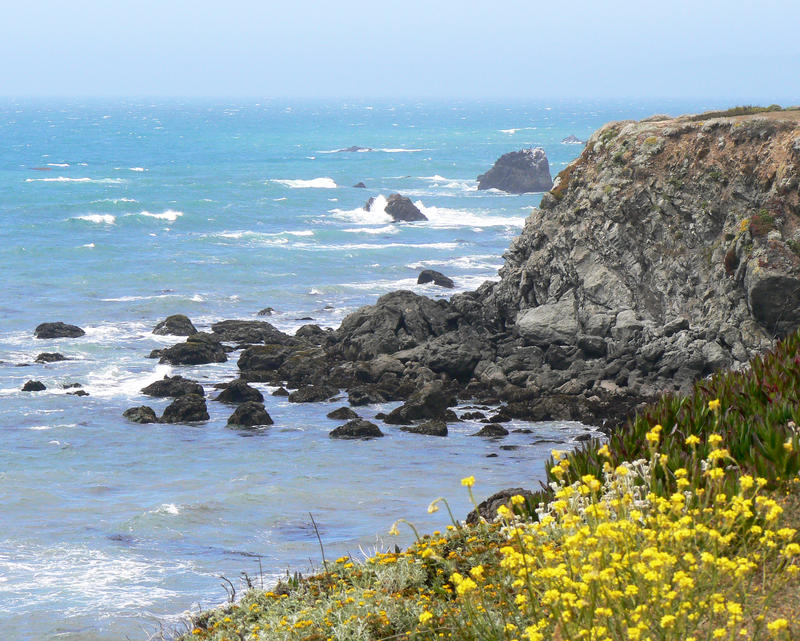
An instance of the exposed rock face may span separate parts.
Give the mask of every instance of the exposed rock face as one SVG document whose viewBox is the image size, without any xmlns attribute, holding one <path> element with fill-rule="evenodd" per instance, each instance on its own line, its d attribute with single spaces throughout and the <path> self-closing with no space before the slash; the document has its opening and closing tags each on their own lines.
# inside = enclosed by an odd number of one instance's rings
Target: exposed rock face
<svg viewBox="0 0 800 641">
<path fill-rule="evenodd" d="M 454 284 L 453 280 L 438 271 L 426 269 L 419 274 L 417 281 L 418 284 L 425 284 L 431 282 L 438 286 L 445 288 L 454 288 Z"/>
<path fill-rule="evenodd" d="M 238 406 L 237 408 L 229 418 L 227 422 L 228 426 L 248 427 L 272 425 L 274 420 L 270 417 L 262 402 L 252 401 L 246 401 Z"/>
<path fill-rule="evenodd" d="M 553 184 L 550 174 L 548 161 L 544 149 L 538 147 L 507 153 L 500 157 L 489 171 L 477 177 L 479 190 L 495 188 L 510 193 L 542 192 L 551 189 Z"/>
<path fill-rule="evenodd" d="M 404 404 L 394 410 L 386 417 L 385 422 L 392 424 L 410 424 L 413 420 L 442 418 L 447 408 L 456 404 L 457 400 L 454 394 L 444 386 L 442 382 L 437 380 L 424 385 L 410 396 Z"/>
<path fill-rule="evenodd" d="M 244 380 L 238 379 L 231 382 L 213 399 L 219 402 L 236 404 L 250 402 L 262 403 L 264 399 L 262 393 L 258 390 L 250 386 Z"/>
<path fill-rule="evenodd" d="M 384 210 L 386 214 L 390 215 L 394 222 L 411 222 L 429 220 L 409 198 L 396 193 L 390 195 L 387 199 L 387 203 Z M 370 198 L 363 208 L 367 211 L 371 211 L 376 198 Z"/>
<path fill-rule="evenodd" d="M 179 397 L 165 409 L 160 421 L 164 423 L 188 423 L 205 421 L 209 420 L 206 404 L 204 397 L 194 394 L 188 394 Z"/>
<path fill-rule="evenodd" d="M 160 362 L 176 365 L 192 365 L 227 362 L 227 356 L 218 338 L 214 335 L 203 333 L 197 333 L 188 337 L 186 342 L 178 344 L 160 351 Z"/>
<path fill-rule="evenodd" d="M 347 439 L 366 439 L 380 437 L 384 436 L 380 429 L 374 423 L 361 419 L 353 419 L 345 424 L 336 428 L 329 433 L 330 438 Z"/>
<path fill-rule="evenodd" d="M 334 396 L 338 393 L 338 389 L 328 385 L 309 385 L 302 387 L 295 391 L 289 394 L 288 400 L 295 403 L 314 402 L 320 402 L 325 401 Z"/>
<path fill-rule="evenodd" d="M 73 338 L 85 335 L 85 331 L 79 327 L 74 325 L 66 324 L 62 322 L 49 322 L 38 325 L 35 329 L 34 334 L 36 338 L 42 339 L 65 338 Z"/>
<path fill-rule="evenodd" d="M 168 317 L 156 325 L 152 331 L 153 334 L 162 335 L 189 336 L 197 333 L 197 330 L 188 317 L 181 314 L 175 314 Z"/>
<path fill-rule="evenodd" d="M 133 423 L 147 424 L 159 422 L 154 410 L 148 406 L 139 406 L 137 407 L 129 408 L 123 412 L 123 416 Z"/>
<path fill-rule="evenodd" d="M 201 396 L 205 395 L 203 387 L 196 381 L 178 375 L 173 377 L 166 376 L 162 379 L 154 382 L 141 390 L 142 393 L 150 396 L 162 398 L 165 397 L 176 397 L 188 394 L 195 394 Z"/>
</svg>

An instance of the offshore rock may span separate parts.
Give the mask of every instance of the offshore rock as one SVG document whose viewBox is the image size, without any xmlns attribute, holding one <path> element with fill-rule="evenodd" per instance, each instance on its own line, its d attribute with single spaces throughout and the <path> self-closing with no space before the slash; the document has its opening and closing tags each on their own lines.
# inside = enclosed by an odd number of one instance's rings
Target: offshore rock
<svg viewBox="0 0 800 641">
<path fill-rule="evenodd" d="M 551 189 L 553 184 L 550 174 L 548 161 L 544 149 L 538 147 L 507 153 L 500 157 L 489 171 L 477 177 L 479 190 L 495 188 L 510 193 L 542 192 Z"/>
<path fill-rule="evenodd" d="M 255 401 L 246 401 L 238 406 L 226 423 L 230 426 L 245 427 L 266 426 L 275 423 L 264 407 L 263 403 Z"/>
<path fill-rule="evenodd" d="M 29 392 L 36 391 L 41 391 L 46 390 L 46 386 L 42 382 L 35 380 L 29 380 L 22 386 L 21 391 Z"/>
<path fill-rule="evenodd" d="M 325 384 L 321 385 L 310 385 L 302 387 L 295 391 L 289 394 L 288 401 L 294 403 L 321 402 L 326 401 L 337 394 L 339 390 L 337 388 Z"/>
<path fill-rule="evenodd" d="M 349 420 L 359 418 L 359 415 L 354 411 L 348 407 L 342 407 L 328 413 L 326 416 L 330 419 L 343 420 Z"/>
<path fill-rule="evenodd" d="M 334 429 L 329 434 L 330 438 L 345 439 L 365 439 L 383 437 L 384 435 L 377 425 L 368 421 L 361 419 L 354 419 Z"/>
<path fill-rule="evenodd" d="M 205 395 L 203 387 L 196 381 L 185 378 L 179 375 L 172 377 L 166 376 L 162 379 L 157 381 L 145 387 L 141 391 L 143 394 L 155 397 L 176 397 L 188 394 L 195 394 L 201 396 Z"/>
<path fill-rule="evenodd" d="M 152 331 L 153 334 L 160 335 L 165 335 L 188 336 L 195 334 L 197 330 L 188 317 L 181 314 L 175 314 L 168 317 L 156 325 Z"/>
<path fill-rule="evenodd" d="M 262 343 L 266 344 L 293 345 L 297 343 L 294 338 L 280 331 L 271 324 L 265 321 L 225 320 L 212 324 L 211 329 L 217 340 L 228 343 L 251 344 Z"/>
<path fill-rule="evenodd" d="M 227 356 L 217 337 L 211 334 L 199 332 L 188 337 L 186 342 L 178 344 L 160 351 L 160 362 L 176 365 L 192 365 L 227 362 Z"/>
<path fill-rule="evenodd" d="M 432 282 L 435 285 L 445 288 L 454 288 L 455 285 L 452 279 L 451 279 L 440 272 L 434 270 L 426 269 L 420 273 L 417 280 L 417 284 L 424 284 Z"/>
<path fill-rule="evenodd" d="M 213 400 L 224 403 L 228 403 L 235 404 L 251 402 L 262 403 L 264 398 L 260 391 L 248 385 L 244 380 L 236 379 L 227 384 L 226 386 Z"/>
<path fill-rule="evenodd" d="M 74 325 L 66 324 L 62 322 L 50 322 L 38 325 L 35 329 L 34 334 L 36 338 L 42 339 L 65 338 L 73 338 L 85 335 L 85 331 L 79 327 Z"/>
<path fill-rule="evenodd" d="M 208 413 L 205 398 L 195 394 L 188 394 L 179 397 L 171 404 L 166 408 L 160 420 L 163 423 L 190 423 L 206 421 L 210 418 Z"/>
<path fill-rule="evenodd" d="M 147 424 L 160 422 L 159 421 L 153 409 L 148 406 L 140 406 L 136 407 L 130 408 L 123 412 L 123 417 L 134 423 Z"/>
<path fill-rule="evenodd" d="M 65 361 L 70 359 L 59 353 L 40 353 L 35 360 L 36 363 L 49 363 Z"/>
<path fill-rule="evenodd" d="M 385 213 L 391 216 L 394 222 L 405 222 L 424 221 L 428 219 L 408 197 L 396 193 L 390 195 L 387 199 L 387 203 L 384 209 Z M 370 198 L 364 206 L 365 211 L 370 211 L 376 199 Z"/>
<path fill-rule="evenodd" d="M 441 420 L 432 420 L 416 425 L 399 427 L 401 430 L 411 433 L 425 435 L 443 437 L 448 436 L 448 429 L 446 423 Z"/>
</svg>

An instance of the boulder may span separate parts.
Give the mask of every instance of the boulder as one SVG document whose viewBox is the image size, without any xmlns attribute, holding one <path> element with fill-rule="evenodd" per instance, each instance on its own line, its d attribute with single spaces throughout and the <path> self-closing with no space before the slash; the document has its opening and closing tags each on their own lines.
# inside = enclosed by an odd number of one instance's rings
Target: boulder
<svg viewBox="0 0 800 641">
<path fill-rule="evenodd" d="M 36 338 L 41 339 L 68 338 L 73 338 L 85 335 L 85 331 L 79 327 L 74 325 L 66 324 L 62 322 L 49 322 L 38 325 L 35 329 L 34 334 Z"/>
<path fill-rule="evenodd" d="M 218 339 L 212 335 L 205 333 L 197 333 L 188 337 L 186 342 L 177 344 L 161 351 L 160 362 L 175 365 L 194 365 L 227 362 L 227 356 Z"/>
<path fill-rule="evenodd" d="M 205 421 L 209 420 L 205 398 L 196 394 L 188 394 L 176 398 L 165 410 L 160 420 L 163 423 L 189 423 Z"/>
<path fill-rule="evenodd" d="M 236 404 L 249 402 L 262 403 L 264 398 L 260 391 L 250 386 L 244 380 L 237 379 L 230 382 L 213 400 L 224 403 Z"/>
<path fill-rule="evenodd" d="M 65 356 L 59 353 L 40 353 L 35 360 L 36 363 L 47 363 L 58 362 L 68 360 Z"/>
<path fill-rule="evenodd" d="M 317 402 L 325 401 L 336 395 L 340 391 L 336 388 L 328 385 L 308 385 L 302 387 L 295 391 L 289 394 L 288 401 L 294 403 Z"/>
<path fill-rule="evenodd" d="M 441 420 L 432 420 L 417 425 L 403 426 L 400 429 L 404 431 L 416 434 L 435 436 L 444 437 L 448 435 L 448 429 L 446 423 Z"/>
<path fill-rule="evenodd" d="M 494 188 L 510 193 L 543 192 L 549 191 L 553 185 L 549 169 L 549 164 L 544 149 L 538 147 L 507 153 L 500 157 L 489 171 L 477 177 L 479 190 Z"/>
<path fill-rule="evenodd" d="M 287 397 L 289 396 L 289 392 L 284 387 L 280 387 L 278 388 L 272 392 L 271 396 L 282 397 Z"/>
<path fill-rule="evenodd" d="M 529 490 L 521 488 L 509 488 L 500 491 L 492 495 L 477 505 L 477 511 L 473 510 L 467 515 L 466 522 L 469 524 L 477 524 L 481 517 L 487 521 L 493 521 L 497 515 L 497 509 L 503 505 L 513 510 L 514 506 L 511 502 L 511 498 L 516 495 L 523 496 L 526 500 L 528 510 L 536 509 L 538 502 L 536 496 Z"/>
<path fill-rule="evenodd" d="M 314 344 L 319 345 L 323 343 L 332 330 L 322 328 L 316 324 L 306 324 L 297 329 L 295 333 L 295 338 L 302 339 Z"/>
<path fill-rule="evenodd" d="M 262 403 L 254 401 L 246 401 L 239 405 L 227 421 L 228 426 L 234 426 L 247 427 L 273 425 L 273 421 Z"/>
<path fill-rule="evenodd" d="M 498 438 L 503 437 L 509 434 L 508 430 L 499 424 L 495 423 L 491 423 L 486 425 L 477 432 L 471 435 L 473 436 L 493 438 Z"/>
<path fill-rule="evenodd" d="M 579 327 L 575 310 L 575 299 L 571 292 L 562 296 L 560 300 L 522 311 L 517 317 L 515 325 L 518 332 L 527 342 L 540 346 L 545 346 L 554 343 L 574 343 L 578 332 Z"/>
<path fill-rule="evenodd" d="M 368 421 L 361 419 L 353 419 L 331 431 L 328 435 L 332 438 L 343 439 L 367 439 L 385 436 L 378 427 L 378 426 Z"/>
<path fill-rule="evenodd" d="M 425 419 L 434 419 L 444 417 L 447 408 L 457 404 L 457 399 L 455 394 L 444 386 L 441 381 L 436 380 L 425 384 L 411 395 L 403 405 L 393 410 L 387 415 L 385 422 L 391 424 L 406 425 L 411 424 L 414 420 Z"/>
<path fill-rule="evenodd" d="M 298 342 L 292 337 L 280 331 L 271 324 L 265 321 L 229 320 L 225 320 L 213 324 L 211 328 L 214 335 L 219 341 L 232 343 L 247 344 L 255 344 L 260 343 L 282 345 L 293 345 Z"/>
<path fill-rule="evenodd" d="M 89 393 L 84 390 L 76 390 L 78 391 L 71 392 L 67 392 L 67 395 L 80 396 L 78 397 L 89 396 Z"/>
<path fill-rule="evenodd" d="M 46 389 L 46 386 L 42 382 L 35 380 L 29 380 L 22 386 L 21 391 L 29 392 L 36 391 L 42 391 Z"/>
<path fill-rule="evenodd" d="M 328 413 L 326 416 L 330 419 L 341 420 L 348 420 L 360 418 L 358 414 L 348 407 L 342 407 Z"/>
<path fill-rule="evenodd" d="M 258 345 L 249 347 L 243 350 L 237 362 L 238 368 L 242 371 L 272 371 L 277 370 L 292 353 L 292 349 L 281 345 L 273 344 L 267 345 Z"/>
<path fill-rule="evenodd" d="M 177 314 L 169 316 L 157 324 L 152 331 L 153 334 L 160 335 L 189 336 L 197 333 L 197 330 L 188 317 L 181 314 Z"/>
<path fill-rule="evenodd" d="M 159 421 L 154 410 L 148 406 L 139 406 L 137 407 L 133 407 L 128 409 L 123 412 L 123 416 L 131 422 L 143 424 L 157 423 Z"/>
<path fill-rule="evenodd" d="M 579 139 L 573 134 L 571 134 L 562 139 L 561 144 L 585 144 L 585 141 Z"/>
<path fill-rule="evenodd" d="M 361 406 L 382 403 L 388 401 L 386 394 L 379 388 L 373 385 L 364 385 L 351 388 L 348 392 L 348 402 L 353 406 Z"/>
<path fill-rule="evenodd" d="M 189 394 L 193 394 L 201 396 L 205 395 L 203 387 L 196 381 L 185 378 L 179 375 L 172 377 L 166 376 L 163 379 L 155 381 L 141 390 L 143 394 L 159 398 L 168 397 L 177 397 Z"/>
<path fill-rule="evenodd" d="M 385 208 L 385 212 L 392 217 L 394 222 L 403 222 L 424 221 L 428 219 L 409 198 L 398 194 L 391 194 L 387 199 L 387 204 Z"/>
<path fill-rule="evenodd" d="M 435 285 L 445 288 L 454 288 L 454 281 L 440 272 L 434 270 L 426 269 L 419 274 L 417 281 L 418 284 L 424 284 L 432 282 Z"/>
</svg>

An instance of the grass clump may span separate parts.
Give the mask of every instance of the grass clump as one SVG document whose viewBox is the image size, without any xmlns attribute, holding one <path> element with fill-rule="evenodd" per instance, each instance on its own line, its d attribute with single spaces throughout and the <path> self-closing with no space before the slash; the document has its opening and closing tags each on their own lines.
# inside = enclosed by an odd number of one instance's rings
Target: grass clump
<svg viewBox="0 0 800 641">
<path fill-rule="evenodd" d="M 691 116 L 689 119 L 693 121 L 697 121 L 715 118 L 740 116 L 779 111 L 783 111 L 783 107 L 776 104 L 765 106 L 744 105 L 735 107 L 725 110 L 708 112 Z"/>
<path fill-rule="evenodd" d="M 800 443 L 796 426 L 800 417 L 800 337 L 796 334 L 752 362 L 749 372 L 725 373 L 697 385 L 692 396 L 664 397 L 604 443 L 594 442 L 570 454 L 555 452 L 549 462 L 547 490 L 532 510 L 523 496 L 513 496 L 494 521 L 467 525 L 452 518 L 446 531 L 420 537 L 408 550 L 379 554 L 360 563 L 343 556 L 317 575 L 268 591 L 251 589 L 239 603 L 203 616 L 184 638 L 218 641 L 262 640 L 333 641 L 356 640 L 638 641 L 790 640 L 800 638 Z M 473 501 L 474 477 L 462 479 Z M 447 502 L 439 498 L 427 508 L 431 513 Z"/>
</svg>

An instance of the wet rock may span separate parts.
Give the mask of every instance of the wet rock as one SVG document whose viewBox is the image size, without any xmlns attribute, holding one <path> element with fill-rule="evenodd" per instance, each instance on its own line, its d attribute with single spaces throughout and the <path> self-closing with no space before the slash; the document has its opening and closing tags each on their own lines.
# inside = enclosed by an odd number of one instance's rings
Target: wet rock
<svg viewBox="0 0 800 641">
<path fill-rule="evenodd" d="M 391 411 L 384 422 L 391 424 L 411 424 L 414 420 L 438 418 L 443 417 L 447 408 L 457 404 L 457 399 L 454 393 L 445 387 L 443 383 L 437 380 L 425 384 L 411 395 L 403 405 Z"/>
<path fill-rule="evenodd" d="M 62 385 L 62 389 L 75 389 L 80 388 L 83 386 L 81 384 L 76 382 L 71 382 L 73 383 L 66 383 Z"/>
<path fill-rule="evenodd" d="M 271 307 L 267 307 L 262 309 L 257 312 L 257 315 L 262 316 L 268 316 L 272 315 L 275 310 Z"/>
<path fill-rule="evenodd" d="M 508 430 L 499 424 L 495 423 L 491 423 L 486 425 L 473 435 L 472 436 L 495 438 L 503 437 L 509 434 Z"/>
<path fill-rule="evenodd" d="M 482 412 L 478 411 L 469 411 L 464 413 L 459 417 L 463 420 L 476 420 L 485 419 L 486 415 Z"/>
<path fill-rule="evenodd" d="M 128 409 L 123 412 L 123 416 L 131 422 L 143 424 L 158 423 L 159 421 L 154 410 L 148 406 L 139 406 L 137 407 L 133 407 Z"/>
<path fill-rule="evenodd" d="M 495 188 L 510 193 L 542 192 L 550 190 L 553 186 L 546 154 L 543 148 L 538 147 L 507 153 L 500 157 L 489 171 L 477 177 L 479 190 Z"/>
<path fill-rule="evenodd" d="M 440 272 L 434 270 L 426 269 L 419 274 L 417 281 L 418 284 L 425 284 L 431 282 L 436 285 L 445 288 L 454 288 L 454 281 Z"/>
<path fill-rule="evenodd" d="M 409 198 L 396 193 L 390 195 L 387 199 L 387 203 L 384 210 L 387 214 L 391 216 L 394 222 L 411 222 L 429 220 Z M 370 199 L 364 208 L 369 212 L 375 199 Z"/>
<path fill-rule="evenodd" d="M 353 188 L 357 188 L 364 189 L 366 188 L 366 186 L 363 182 L 359 182 L 354 185 L 353 184 Z"/>
<path fill-rule="evenodd" d="M 177 344 L 161 351 L 160 362 L 175 365 L 194 365 L 226 362 L 228 356 L 216 337 L 206 333 L 197 333 L 188 337 L 186 342 Z"/>
<path fill-rule="evenodd" d="M 168 423 L 189 423 L 205 421 L 209 420 L 205 398 L 195 394 L 188 394 L 176 398 L 165 410 L 159 422 Z"/>
<path fill-rule="evenodd" d="M 76 390 L 78 391 L 71 392 L 67 392 L 67 395 L 79 396 L 80 397 L 89 396 L 89 393 L 84 390 Z"/>
<path fill-rule="evenodd" d="M 85 331 L 79 327 L 74 325 L 66 324 L 62 322 L 49 322 L 38 325 L 35 329 L 34 334 L 36 338 L 41 339 L 68 338 L 75 338 L 85 335 Z"/>
<path fill-rule="evenodd" d="M 332 330 L 328 329 L 328 330 L 322 328 L 316 324 L 309 324 L 299 327 L 295 334 L 295 338 L 302 339 L 317 345 L 319 345 L 324 342 Z"/>
<path fill-rule="evenodd" d="M 341 407 L 337 409 L 330 412 L 326 415 L 328 419 L 345 420 L 349 420 L 359 418 L 358 414 L 348 407 Z"/>
<path fill-rule="evenodd" d="M 236 404 L 249 402 L 262 403 L 264 398 L 260 391 L 250 386 L 244 381 L 240 379 L 236 379 L 228 384 L 213 400 L 224 403 Z"/>
<path fill-rule="evenodd" d="M 280 331 L 271 324 L 265 321 L 231 320 L 225 320 L 213 324 L 211 328 L 213 333 L 218 340 L 223 342 L 243 344 L 255 344 L 259 343 L 281 345 L 293 345 L 298 342 L 292 337 Z"/>
<path fill-rule="evenodd" d="M 288 397 L 290 393 L 284 387 L 280 387 L 278 388 L 272 392 L 272 396 L 281 397 Z"/>
<path fill-rule="evenodd" d="M 163 379 L 155 381 L 141 390 L 143 394 L 159 398 L 168 397 L 176 397 L 188 394 L 195 394 L 201 396 L 205 395 L 203 387 L 196 381 L 178 375 L 171 377 L 165 375 Z"/>
<path fill-rule="evenodd" d="M 59 353 L 40 353 L 35 360 L 36 363 L 49 363 L 65 361 L 70 359 Z"/>
<path fill-rule="evenodd" d="M 353 419 L 331 431 L 328 435 L 332 438 L 343 439 L 367 439 L 385 436 L 378 427 L 378 426 L 368 421 L 361 419 Z"/>
<path fill-rule="evenodd" d="M 168 317 L 156 325 L 152 331 L 153 334 L 160 335 L 189 336 L 197 333 L 197 330 L 188 317 L 181 314 L 175 314 Z"/>
<path fill-rule="evenodd" d="M 537 505 L 537 499 L 532 491 L 521 488 L 510 488 L 499 491 L 477 505 L 477 511 L 473 510 L 467 515 L 466 522 L 469 524 L 476 524 L 482 518 L 490 522 L 494 520 L 497 516 L 498 507 L 505 506 L 513 510 L 515 509 L 511 501 L 512 497 L 518 495 L 523 496 L 526 500 L 528 509 L 534 509 Z"/>
<path fill-rule="evenodd" d="M 361 406 L 386 402 L 388 400 L 385 394 L 378 387 L 367 385 L 351 388 L 348 393 L 348 402 L 353 406 Z"/>
<path fill-rule="evenodd" d="M 435 436 L 443 437 L 448 435 L 448 429 L 446 423 L 440 420 L 432 420 L 417 425 L 403 426 L 400 429 L 404 431 L 416 434 Z"/>
<path fill-rule="evenodd" d="M 328 385 L 307 385 L 289 394 L 288 401 L 294 403 L 317 402 L 326 401 L 338 393 L 338 389 Z"/>
<path fill-rule="evenodd" d="M 240 404 L 229 418 L 227 422 L 228 426 L 250 427 L 272 425 L 273 421 L 262 403 L 255 401 L 247 401 Z"/>
<path fill-rule="evenodd" d="M 243 371 L 274 371 L 278 369 L 292 353 L 293 351 L 290 347 L 274 344 L 260 345 L 249 347 L 242 352 L 237 362 L 238 368 Z"/>
<path fill-rule="evenodd" d="M 21 391 L 29 392 L 46 390 L 46 386 L 42 382 L 35 380 L 29 380 L 22 386 Z"/>
</svg>

